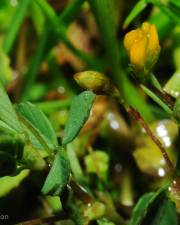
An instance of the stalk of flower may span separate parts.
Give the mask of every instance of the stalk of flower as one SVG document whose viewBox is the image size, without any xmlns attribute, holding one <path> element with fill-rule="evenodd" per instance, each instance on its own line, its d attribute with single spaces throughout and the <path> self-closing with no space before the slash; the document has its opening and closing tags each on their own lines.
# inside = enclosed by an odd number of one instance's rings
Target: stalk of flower
<svg viewBox="0 0 180 225">
<path fill-rule="evenodd" d="M 146 79 L 147 75 L 150 74 L 152 69 L 154 65 L 157 61 L 160 51 L 160 47 L 159 43 L 158 34 L 155 25 L 150 24 L 147 22 L 143 22 L 142 27 L 131 31 L 126 34 L 124 40 L 124 45 L 130 58 L 130 60 L 133 70 L 138 78 L 142 80 Z"/>
</svg>

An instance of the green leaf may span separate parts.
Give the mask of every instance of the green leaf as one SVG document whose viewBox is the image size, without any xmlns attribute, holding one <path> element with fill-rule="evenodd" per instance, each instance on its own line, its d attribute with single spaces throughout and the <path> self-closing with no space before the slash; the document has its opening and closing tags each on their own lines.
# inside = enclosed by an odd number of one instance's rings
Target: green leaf
<svg viewBox="0 0 180 225">
<path fill-rule="evenodd" d="M 55 132 L 52 127 L 49 121 L 42 111 L 40 110 L 34 105 L 28 102 L 24 103 L 20 103 L 16 108 L 18 112 L 21 116 L 20 118 L 24 118 L 25 125 L 29 128 L 34 135 L 38 141 L 42 140 L 44 144 L 48 146 L 48 148 L 54 150 L 57 145 L 57 140 Z M 31 141 L 33 137 L 30 135 Z"/>
<path fill-rule="evenodd" d="M 0 120 L 1 120 L 11 128 L 18 133 L 21 133 L 22 131 L 22 129 L 16 114 L 10 101 L 10 100 L 3 87 L 0 82 Z"/>
<path fill-rule="evenodd" d="M 145 9 L 147 5 L 147 1 L 145 0 L 141 0 L 139 1 L 138 1 L 134 7 L 125 20 L 124 24 L 123 25 L 124 28 L 127 28 L 130 23 Z"/>
<path fill-rule="evenodd" d="M 59 196 L 62 193 L 68 182 L 70 174 L 70 164 L 65 151 L 61 149 L 60 152 L 57 153 L 51 169 L 48 175 L 42 188 L 43 195 L 44 194 L 50 194 Z"/>
<path fill-rule="evenodd" d="M 175 204 L 168 199 L 166 197 L 159 205 L 158 209 L 157 209 L 155 217 L 153 217 L 153 221 L 148 224 L 149 225 L 178 225 L 178 221 L 176 209 Z"/>
<path fill-rule="evenodd" d="M 31 170 L 26 169 L 24 170 L 22 170 L 18 175 L 14 176 L 9 176 L 1 177 L 0 180 L 0 197 L 2 197 L 6 195 L 12 190 L 18 187 L 23 180 L 29 175 L 30 171 Z"/>
<path fill-rule="evenodd" d="M 64 134 L 62 141 L 63 146 L 64 145 L 70 143 L 78 134 L 80 130 L 86 121 L 88 119 L 91 108 L 95 99 L 95 95 L 93 92 L 89 91 L 84 91 L 79 95 L 74 98 L 72 102 L 69 114 L 69 117 L 65 127 Z"/>
<path fill-rule="evenodd" d="M 32 145 L 35 148 L 39 150 L 44 151 L 45 155 L 47 155 L 47 156 L 52 153 L 52 151 L 49 147 L 46 141 L 40 132 L 33 126 L 32 125 L 27 119 L 22 116 L 20 116 L 20 120 L 22 121 L 23 125 L 24 132 L 25 132 L 27 136 L 29 141 Z"/>
<path fill-rule="evenodd" d="M 139 200 L 136 205 L 134 209 L 133 210 L 132 216 L 130 220 L 129 225 L 137 225 L 141 224 L 142 221 L 146 216 L 150 208 L 152 208 L 154 202 L 160 198 L 161 198 L 163 194 L 164 194 L 167 189 L 169 185 L 170 184 L 166 184 L 165 186 L 160 189 L 156 193 L 154 192 L 144 194 Z"/>
<path fill-rule="evenodd" d="M 22 0 L 18 2 L 20 3 L 19 4 L 13 16 L 10 24 L 9 29 L 4 40 L 3 47 L 6 53 L 9 53 L 12 47 L 20 27 L 27 12 L 28 8 L 29 5 L 31 1 L 29 0 Z"/>
<path fill-rule="evenodd" d="M 14 134 L 14 130 L 4 122 L 1 120 L 0 121 L 0 131 L 2 131 L 8 134 Z"/>
<path fill-rule="evenodd" d="M 155 193 L 151 192 L 153 193 L 147 193 L 145 194 L 141 197 L 133 210 L 132 216 L 130 221 L 129 224 L 130 225 L 139 225 L 145 215 L 146 215 L 149 204 L 152 200 L 155 194 Z"/>
</svg>

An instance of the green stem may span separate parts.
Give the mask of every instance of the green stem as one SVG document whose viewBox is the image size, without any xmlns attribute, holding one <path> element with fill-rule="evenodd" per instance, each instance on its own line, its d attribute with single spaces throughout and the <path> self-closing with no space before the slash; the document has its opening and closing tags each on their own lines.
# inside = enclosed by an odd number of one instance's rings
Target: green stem
<svg viewBox="0 0 180 225">
<path fill-rule="evenodd" d="M 163 91 L 163 90 L 159 82 L 153 73 L 150 73 L 149 77 L 149 81 L 151 85 L 158 89 L 158 90 Z"/>
<path fill-rule="evenodd" d="M 173 175 L 175 171 L 175 168 L 173 164 L 166 151 L 166 150 L 158 138 L 153 133 L 142 117 L 140 113 L 132 107 L 129 107 L 128 110 L 129 113 L 135 120 L 136 121 L 143 127 L 146 132 L 146 133 L 158 147 L 161 152 L 163 156 L 165 161 L 166 161 L 167 165 L 169 167 L 170 173 L 171 171 Z"/>
<path fill-rule="evenodd" d="M 166 104 L 155 94 L 149 89 L 143 85 L 141 85 L 142 88 L 146 94 L 150 97 L 160 106 L 170 115 L 172 115 L 173 111 L 166 105 L 168 104 Z"/>
</svg>

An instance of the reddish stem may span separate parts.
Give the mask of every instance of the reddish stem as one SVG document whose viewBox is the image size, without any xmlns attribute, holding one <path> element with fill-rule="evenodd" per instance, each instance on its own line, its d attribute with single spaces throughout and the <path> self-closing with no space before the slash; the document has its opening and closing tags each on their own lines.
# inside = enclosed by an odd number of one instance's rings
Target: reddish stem
<svg viewBox="0 0 180 225">
<path fill-rule="evenodd" d="M 160 141 L 153 133 L 144 120 L 138 111 L 131 107 L 128 107 L 128 111 L 131 116 L 144 128 L 147 134 L 159 148 L 169 168 L 173 173 L 175 170 L 174 166 L 169 157 L 164 147 Z"/>
</svg>

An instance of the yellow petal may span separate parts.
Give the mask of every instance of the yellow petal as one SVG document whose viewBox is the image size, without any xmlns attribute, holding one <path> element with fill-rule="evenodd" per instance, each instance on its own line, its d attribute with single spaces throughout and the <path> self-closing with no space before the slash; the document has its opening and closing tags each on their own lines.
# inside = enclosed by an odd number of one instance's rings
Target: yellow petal
<svg viewBox="0 0 180 225">
<path fill-rule="evenodd" d="M 130 51 L 131 47 L 135 41 L 139 40 L 140 39 L 144 36 L 143 32 L 139 29 L 135 29 L 137 30 L 133 30 L 129 32 L 125 35 L 124 42 L 124 46 L 128 53 L 129 55 L 130 53 Z"/>
<path fill-rule="evenodd" d="M 137 31 L 135 30 L 133 30 L 129 32 L 125 35 L 124 41 L 124 45 L 125 49 L 129 52 L 127 53 L 130 53 L 130 49 L 134 41 L 137 37 Z"/>
<path fill-rule="evenodd" d="M 135 42 L 134 43 L 131 48 L 130 53 L 130 58 L 131 64 L 132 64 L 138 69 L 144 66 L 146 54 L 147 37 L 145 35 L 144 37 L 140 39 Z"/>
<path fill-rule="evenodd" d="M 149 38 L 147 50 L 148 55 L 156 54 L 158 53 L 160 49 L 158 36 L 156 28 L 153 24 L 152 26 L 151 24 L 149 34 Z"/>
</svg>

